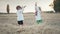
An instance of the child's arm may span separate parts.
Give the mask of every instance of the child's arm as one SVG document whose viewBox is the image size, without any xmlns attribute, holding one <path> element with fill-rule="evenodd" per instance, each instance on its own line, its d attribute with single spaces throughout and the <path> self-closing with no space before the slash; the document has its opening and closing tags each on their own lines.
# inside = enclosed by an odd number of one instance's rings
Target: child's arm
<svg viewBox="0 0 60 34">
<path fill-rule="evenodd" d="M 22 10 L 24 11 L 24 8 L 27 6 L 22 6 Z"/>
<path fill-rule="evenodd" d="M 35 6 L 37 6 L 37 2 L 35 2 Z"/>
<path fill-rule="evenodd" d="M 41 7 L 39 7 L 39 12 L 42 13 Z"/>
<path fill-rule="evenodd" d="M 35 2 L 35 14 L 37 17 L 37 2 Z"/>
<path fill-rule="evenodd" d="M 35 2 L 35 9 L 36 11 L 38 7 L 37 6 L 37 2 Z"/>
<path fill-rule="evenodd" d="M 25 8 L 27 6 L 22 6 L 22 8 Z"/>
</svg>

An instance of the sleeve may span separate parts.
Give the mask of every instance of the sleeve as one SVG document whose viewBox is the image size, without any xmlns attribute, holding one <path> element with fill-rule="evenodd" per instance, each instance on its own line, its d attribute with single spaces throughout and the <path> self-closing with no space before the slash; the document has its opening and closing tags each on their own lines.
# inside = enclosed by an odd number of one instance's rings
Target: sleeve
<svg viewBox="0 0 60 34">
<path fill-rule="evenodd" d="M 24 8 L 22 8 L 22 13 L 23 15 Z"/>
</svg>

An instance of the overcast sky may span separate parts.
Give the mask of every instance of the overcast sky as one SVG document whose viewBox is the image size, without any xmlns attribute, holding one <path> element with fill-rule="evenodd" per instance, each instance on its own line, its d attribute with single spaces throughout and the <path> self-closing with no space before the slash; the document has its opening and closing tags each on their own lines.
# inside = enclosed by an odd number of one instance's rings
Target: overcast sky
<svg viewBox="0 0 60 34">
<path fill-rule="evenodd" d="M 38 7 L 39 5 L 43 11 L 50 11 L 51 9 L 51 7 L 49 7 L 49 3 L 50 4 L 54 1 L 52 0 L 0 0 L 0 12 L 6 12 L 6 5 L 9 4 L 10 6 L 10 12 L 11 12 L 15 13 L 16 11 L 16 6 L 18 5 L 22 6 L 26 5 L 27 6 L 24 11 L 25 12 L 34 12 L 35 10 L 34 9 L 34 5 L 36 1 L 38 3 Z"/>
</svg>

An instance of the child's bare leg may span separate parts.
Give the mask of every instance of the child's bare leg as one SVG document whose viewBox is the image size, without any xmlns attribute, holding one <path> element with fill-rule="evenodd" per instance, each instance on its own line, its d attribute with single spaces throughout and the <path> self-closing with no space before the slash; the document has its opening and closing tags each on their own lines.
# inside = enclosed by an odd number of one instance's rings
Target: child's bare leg
<svg viewBox="0 0 60 34">
<path fill-rule="evenodd" d="M 24 31 L 24 26 L 23 25 L 19 25 L 18 33 L 19 32 Z"/>
<path fill-rule="evenodd" d="M 23 25 L 19 25 L 19 28 L 22 29 L 23 27 Z"/>
<path fill-rule="evenodd" d="M 23 21 L 19 21 L 18 24 L 19 24 L 19 28 L 18 31 L 20 32 L 24 30 L 23 23 Z"/>
<path fill-rule="evenodd" d="M 23 30 L 23 26 L 21 25 L 19 25 L 19 29 L 16 31 L 21 32 Z"/>
</svg>

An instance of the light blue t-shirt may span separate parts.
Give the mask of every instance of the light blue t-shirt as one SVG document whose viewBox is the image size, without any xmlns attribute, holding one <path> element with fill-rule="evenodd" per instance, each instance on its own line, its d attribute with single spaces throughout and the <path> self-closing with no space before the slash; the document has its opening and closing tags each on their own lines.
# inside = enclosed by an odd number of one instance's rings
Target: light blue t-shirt
<svg viewBox="0 0 60 34">
<path fill-rule="evenodd" d="M 17 21 L 19 21 L 24 20 L 23 13 L 23 9 L 19 9 L 21 10 L 17 10 Z"/>
<path fill-rule="evenodd" d="M 36 20 L 41 20 L 42 19 L 41 16 L 41 11 L 38 6 L 35 6 L 35 11 L 37 11 L 37 15 L 35 16 Z"/>
</svg>

